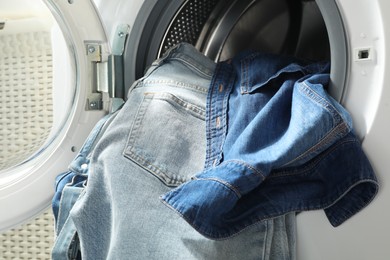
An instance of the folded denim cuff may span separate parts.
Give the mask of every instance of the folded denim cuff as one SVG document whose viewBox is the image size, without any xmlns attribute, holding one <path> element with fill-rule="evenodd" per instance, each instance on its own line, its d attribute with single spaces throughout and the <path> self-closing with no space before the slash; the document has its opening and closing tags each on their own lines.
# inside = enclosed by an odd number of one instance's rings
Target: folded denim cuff
<svg viewBox="0 0 390 260">
<path fill-rule="evenodd" d="M 227 161 L 216 167 L 211 168 L 203 172 L 177 188 L 160 197 L 166 205 L 177 212 L 199 232 L 205 236 L 214 239 L 224 239 L 238 233 L 243 227 L 242 225 L 232 226 L 236 221 L 234 214 L 234 210 L 238 202 L 241 197 L 255 188 L 263 181 L 265 177 L 251 166 L 240 161 Z M 233 217 L 230 221 L 229 216 Z"/>
<path fill-rule="evenodd" d="M 164 195 L 161 198 L 164 204 L 175 211 L 189 223 L 193 228 L 206 237 L 213 239 L 224 239 L 236 233 L 225 229 L 230 224 L 224 221 L 224 214 L 235 205 L 239 198 L 234 190 L 217 180 L 211 179 L 195 179 L 184 184 Z M 190 203 L 186 202 L 190 199 Z M 205 200 L 205 195 L 208 199 Z"/>
<path fill-rule="evenodd" d="M 324 209 L 324 211 L 328 219 L 332 226 L 336 227 L 340 225 L 355 214 L 360 211 L 372 201 L 376 195 L 378 191 L 378 184 L 376 180 L 368 179 L 358 181 L 351 186 L 336 202 L 329 207 Z"/>
</svg>

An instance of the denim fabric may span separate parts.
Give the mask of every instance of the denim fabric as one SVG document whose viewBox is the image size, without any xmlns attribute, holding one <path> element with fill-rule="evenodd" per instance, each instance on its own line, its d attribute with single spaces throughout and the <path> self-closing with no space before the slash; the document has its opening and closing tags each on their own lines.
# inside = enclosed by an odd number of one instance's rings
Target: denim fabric
<svg viewBox="0 0 390 260">
<path fill-rule="evenodd" d="M 292 212 L 323 209 L 333 227 L 339 225 L 367 205 L 377 193 L 378 183 L 368 160 L 363 152 L 360 144 L 353 132 L 351 118 L 345 109 L 328 95 L 324 88 L 329 82 L 329 65 L 325 63 L 306 63 L 289 58 L 255 52 L 246 52 L 229 61 L 218 64 L 211 85 L 206 108 L 207 136 L 207 152 L 205 169 L 190 180 L 177 188 L 162 196 L 164 203 L 176 211 L 197 230 L 208 237 L 219 239 L 231 236 L 260 221 Z"/>
<path fill-rule="evenodd" d="M 80 150 L 76 157 L 69 166 L 69 171 L 68 171 L 57 176 L 56 181 L 55 194 L 52 201 L 52 206 L 55 223 L 56 238 L 52 250 L 52 258 L 56 260 L 63 259 L 80 259 L 78 238 L 75 226 L 72 220 L 69 216 L 70 211 L 82 192 L 83 192 L 87 181 L 90 160 L 89 158 L 94 146 L 104 131 L 104 128 L 107 122 L 115 117 L 116 113 L 113 113 L 105 116 L 97 123 Z"/>
<path fill-rule="evenodd" d="M 114 117 L 115 113 L 104 116 L 102 119 L 100 119 L 96 124 L 86 140 L 75 158 L 69 166 L 69 170 L 65 172 L 60 174 L 56 177 L 55 186 L 55 193 L 52 200 L 52 207 L 54 218 L 56 222 L 56 233 L 58 234 L 59 230 L 57 226 L 58 226 L 58 218 L 60 207 L 60 202 L 63 195 L 63 191 L 66 186 L 78 187 L 83 188 L 87 180 L 89 164 L 90 159 L 89 158 L 95 144 L 99 138 L 99 135 L 104 131 L 103 129 L 107 120 Z"/>
<path fill-rule="evenodd" d="M 206 141 L 205 108 L 209 86 L 216 65 L 187 44 L 181 44 L 169 51 L 164 58 L 157 60 L 140 80 L 131 87 L 127 101 L 116 117 L 110 124 L 96 146 L 91 157 L 87 187 L 72 209 L 71 214 L 80 239 L 83 259 L 156 259 L 160 260 L 169 259 L 241 259 L 295 259 L 295 213 L 257 223 L 234 237 L 220 241 L 211 240 L 201 235 L 179 216 L 161 203 L 159 196 L 190 180 L 191 176 L 203 169 L 206 151 Z"/>
<path fill-rule="evenodd" d="M 72 259 L 80 259 L 79 243 L 76 228 L 71 218 L 69 218 L 69 214 L 74 204 L 77 200 L 82 192 L 84 188 L 71 186 L 68 185 L 64 187 L 59 205 L 59 209 L 58 219 L 56 222 L 56 237 L 55 242 L 53 246 L 51 254 L 53 259 L 58 260 L 65 259 L 63 260 Z"/>
</svg>

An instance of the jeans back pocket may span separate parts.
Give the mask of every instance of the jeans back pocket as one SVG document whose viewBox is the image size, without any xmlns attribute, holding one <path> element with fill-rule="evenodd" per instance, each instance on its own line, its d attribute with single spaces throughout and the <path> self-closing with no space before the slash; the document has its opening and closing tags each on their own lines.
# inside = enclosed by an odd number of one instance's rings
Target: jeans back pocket
<svg viewBox="0 0 390 260">
<path fill-rule="evenodd" d="M 169 186 L 177 186 L 188 180 L 192 176 L 203 169 L 205 157 L 206 142 L 205 133 L 205 109 L 190 103 L 172 94 L 163 92 L 153 93 L 145 93 L 143 101 L 140 105 L 133 125 L 130 131 L 127 143 L 124 152 L 124 156 L 136 163 L 140 166 L 154 175 L 164 183 Z"/>
</svg>

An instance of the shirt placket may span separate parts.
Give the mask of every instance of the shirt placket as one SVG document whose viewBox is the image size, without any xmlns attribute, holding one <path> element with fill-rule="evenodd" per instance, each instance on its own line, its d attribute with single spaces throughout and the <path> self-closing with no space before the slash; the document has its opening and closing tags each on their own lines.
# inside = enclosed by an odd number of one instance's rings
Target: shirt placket
<svg viewBox="0 0 390 260">
<path fill-rule="evenodd" d="M 229 61 L 218 64 L 213 78 L 210 87 L 207 99 L 206 124 L 207 147 L 206 154 L 205 169 L 217 166 L 223 159 L 223 147 L 227 131 L 227 122 L 228 100 L 234 84 L 235 76 L 234 70 Z"/>
</svg>

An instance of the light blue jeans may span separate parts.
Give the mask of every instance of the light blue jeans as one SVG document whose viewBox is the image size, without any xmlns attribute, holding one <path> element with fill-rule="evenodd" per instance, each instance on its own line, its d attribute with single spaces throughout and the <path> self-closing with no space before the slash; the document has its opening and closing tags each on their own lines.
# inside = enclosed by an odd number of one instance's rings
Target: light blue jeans
<svg viewBox="0 0 390 260">
<path fill-rule="evenodd" d="M 55 223 L 56 238 L 52 250 L 52 259 L 59 260 L 74 259 L 80 259 L 79 247 L 80 247 L 76 228 L 71 217 L 68 216 L 73 206 L 78 199 L 80 195 L 84 190 L 88 176 L 90 159 L 91 152 L 93 151 L 95 145 L 104 131 L 106 124 L 115 117 L 116 113 L 112 114 L 107 115 L 98 122 L 93 129 L 77 155 L 70 165 L 68 171 L 65 172 L 57 176 L 56 180 L 55 191 L 52 202 L 52 206 Z"/>
<path fill-rule="evenodd" d="M 97 260 L 102 259 L 213 259 L 239 259 L 295 259 L 295 214 L 291 213 L 280 217 L 263 221 L 255 224 L 232 237 L 222 240 L 210 240 L 199 233 L 177 214 L 165 206 L 159 197 L 188 180 L 203 169 L 206 151 L 205 120 L 205 111 L 206 99 L 215 64 L 188 45 L 183 44 L 171 49 L 163 58 L 154 62 L 143 78 L 136 82 L 130 90 L 127 102 L 107 128 L 97 144 L 91 157 L 87 187 L 73 208 L 70 214 L 79 235 L 83 259 Z"/>
</svg>

